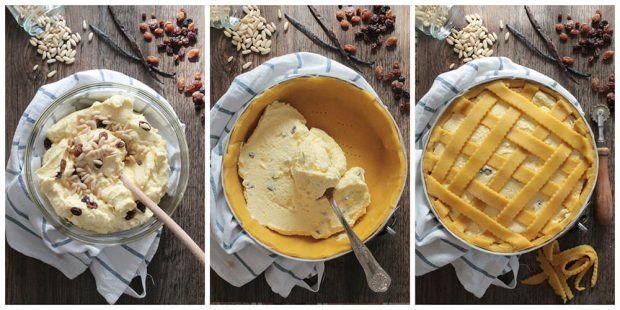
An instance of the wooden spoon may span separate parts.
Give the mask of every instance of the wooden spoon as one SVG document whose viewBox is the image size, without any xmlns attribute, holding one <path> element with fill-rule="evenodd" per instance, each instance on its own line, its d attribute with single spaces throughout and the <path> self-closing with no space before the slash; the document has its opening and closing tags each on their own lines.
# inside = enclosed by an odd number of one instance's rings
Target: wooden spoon
<svg viewBox="0 0 620 310">
<path fill-rule="evenodd" d="M 141 201 L 151 210 L 156 217 L 160 220 L 173 232 L 175 236 L 183 242 L 183 243 L 192 253 L 203 266 L 205 265 L 205 253 L 177 223 L 153 201 L 147 196 L 123 174 L 121 174 L 120 178 L 124 185 Z"/>
</svg>

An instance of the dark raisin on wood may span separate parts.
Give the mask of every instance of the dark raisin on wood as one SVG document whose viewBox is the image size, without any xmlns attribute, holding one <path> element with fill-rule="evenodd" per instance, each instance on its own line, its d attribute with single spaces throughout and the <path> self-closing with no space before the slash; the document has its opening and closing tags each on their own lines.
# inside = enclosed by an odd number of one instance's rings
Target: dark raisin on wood
<svg viewBox="0 0 620 310">
<path fill-rule="evenodd" d="M 47 137 L 46 137 L 44 141 L 44 146 L 46 150 L 50 148 L 52 145 L 51 139 L 50 141 Z"/>
<path fill-rule="evenodd" d="M 136 208 L 142 212 L 143 213 L 145 213 L 146 209 L 146 206 L 140 201 L 136 201 Z"/>
<path fill-rule="evenodd" d="M 72 207 L 70 210 L 72 214 L 76 216 L 80 216 L 82 213 L 82 209 L 78 207 Z"/>
<path fill-rule="evenodd" d="M 130 220 L 135 216 L 136 212 L 135 210 L 131 210 L 126 213 L 125 220 Z"/>
</svg>

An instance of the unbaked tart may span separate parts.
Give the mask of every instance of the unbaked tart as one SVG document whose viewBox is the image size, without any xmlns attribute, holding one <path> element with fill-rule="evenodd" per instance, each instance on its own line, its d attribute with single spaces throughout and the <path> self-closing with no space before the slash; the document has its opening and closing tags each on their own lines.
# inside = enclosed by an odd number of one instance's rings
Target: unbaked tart
<svg viewBox="0 0 620 310">
<path fill-rule="evenodd" d="M 589 197 L 596 179 L 597 157 L 590 129 L 577 109 L 558 93 L 535 82 L 519 79 L 502 79 L 479 85 L 454 100 L 443 113 L 433 127 L 424 153 L 422 170 L 428 198 L 436 214 L 447 229 L 468 243 L 492 252 L 513 253 L 537 247 L 558 235 L 574 220 Z"/>
</svg>

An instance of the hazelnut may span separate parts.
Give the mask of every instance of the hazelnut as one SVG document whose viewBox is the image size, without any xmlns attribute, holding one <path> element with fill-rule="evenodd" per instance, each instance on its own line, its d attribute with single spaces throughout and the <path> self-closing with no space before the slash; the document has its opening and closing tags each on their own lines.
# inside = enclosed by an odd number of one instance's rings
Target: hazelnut
<svg viewBox="0 0 620 310">
<path fill-rule="evenodd" d="M 568 35 L 565 33 L 561 33 L 559 37 L 560 39 L 560 41 L 565 42 L 568 40 Z"/>
<path fill-rule="evenodd" d="M 375 78 L 380 81 L 381 80 L 383 79 L 384 68 L 382 66 L 378 65 L 379 66 L 376 66 L 374 71 L 375 73 Z"/>
<path fill-rule="evenodd" d="M 361 18 L 358 16 L 353 16 L 351 19 L 351 23 L 354 25 L 356 25 L 360 24 Z"/>
<path fill-rule="evenodd" d="M 572 65 L 575 61 L 575 59 L 571 57 L 565 56 L 561 58 L 562 63 L 563 63 L 568 66 Z"/>
<path fill-rule="evenodd" d="M 368 23 L 370 20 L 372 16 L 372 14 L 369 10 L 365 9 L 364 9 L 361 14 L 361 19 L 364 23 Z"/>
<path fill-rule="evenodd" d="M 147 56 L 146 58 L 146 62 L 151 65 L 156 66 L 159 64 L 159 58 L 156 56 Z"/>
<path fill-rule="evenodd" d="M 338 21 L 342 21 L 345 17 L 345 15 L 343 11 L 339 10 L 337 10 L 335 14 Z"/>
<path fill-rule="evenodd" d="M 148 32 L 145 32 L 144 35 L 144 39 L 148 42 L 152 41 L 153 37 L 152 33 Z"/>
<path fill-rule="evenodd" d="M 564 30 L 564 26 L 560 23 L 556 23 L 558 24 L 555 24 L 555 28 L 556 32 L 560 33 Z"/>
<path fill-rule="evenodd" d="M 174 26 L 172 22 L 166 22 L 164 26 L 164 30 L 167 34 L 171 34 L 174 30 L 175 27 Z"/>
<path fill-rule="evenodd" d="M 395 47 L 397 43 L 398 39 L 394 36 L 390 36 L 385 42 L 385 46 L 388 48 Z"/>
<path fill-rule="evenodd" d="M 179 92 L 183 92 L 183 91 L 185 87 L 185 78 L 181 77 L 178 77 L 177 80 L 177 88 Z"/>
<path fill-rule="evenodd" d="M 158 29 L 155 29 L 154 33 L 156 37 L 160 37 L 163 36 L 164 30 L 160 28 L 156 28 Z"/>
<path fill-rule="evenodd" d="M 602 54 L 602 59 L 605 61 L 607 61 L 614 57 L 614 51 L 610 50 L 606 51 Z"/>
<path fill-rule="evenodd" d="M 356 52 L 356 47 L 353 45 L 349 44 L 345 44 L 343 47 L 344 51 L 348 53 L 349 54 L 355 54 Z"/>
<path fill-rule="evenodd" d="M 192 61 L 196 61 L 200 55 L 200 50 L 196 48 L 192 49 L 191 49 L 187 52 L 187 56 L 188 60 Z"/>
<path fill-rule="evenodd" d="M 351 25 L 347 20 L 342 20 L 340 23 L 341 28 L 344 30 L 348 30 Z"/>
<path fill-rule="evenodd" d="M 183 10 L 179 11 L 176 15 L 176 19 L 177 23 L 181 23 L 185 20 L 186 16 L 185 12 Z"/>
<path fill-rule="evenodd" d="M 145 23 L 140 23 L 139 26 L 140 31 L 144 33 L 145 32 L 148 30 L 148 25 Z"/>
<path fill-rule="evenodd" d="M 589 33 L 591 29 L 591 27 L 590 26 L 586 24 L 582 24 L 580 28 L 582 34 L 585 35 Z"/>
<path fill-rule="evenodd" d="M 570 35 L 572 36 L 576 36 L 580 34 L 580 31 L 577 29 L 573 29 L 570 31 Z"/>
<path fill-rule="evenodd" d="M 602 16 L 600 10 L 596 10 L 596 13 L 592 16 L 591 20 L 592 18 L 592 23 L 599 23 L 601 20 Z"/>
<path fill-rule="evenodd" d="M 194 75 L 194 80 L 199 81 L 201 81 L 201 73 L 199 72 L 195 72 Z"/>
</svg>

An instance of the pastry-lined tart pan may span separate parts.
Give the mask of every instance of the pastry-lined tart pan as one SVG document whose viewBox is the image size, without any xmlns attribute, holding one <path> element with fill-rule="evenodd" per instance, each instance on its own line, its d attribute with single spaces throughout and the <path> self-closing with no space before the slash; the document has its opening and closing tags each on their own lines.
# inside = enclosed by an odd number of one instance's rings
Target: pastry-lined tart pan
<svg viewBox="0 0 620 310">
<path fill-rule="evenodd" d="M 280 234 L 260 224 L 251 217 L 246 208 L 241 177 L 238 176 L 237 163 L 240 147 L 250 136 L 266 106 L 276 100 L 289 103 L 306 118 L 308 126 L 322 129 L 335 139 L 346 154 L 348 168 L 358 166 L 366 169 L 365 177 L 371 196 L 371 203 L 367 208 L 366 213 L 358 219 L 353 228 L 361 240 L 368 241 L 380 232 L 396 209 L 403 191 L 407 174 L 407 160 L 404 141 L 394 120 L 387 108 L 372 94 L 349 81 L 329 76 L 315 75 L 303 75 L 289 78 L 270 87 L 254 97 L 241 112 L 233 127 L 226 145 L 222 173 L 222 179 L 226 201 L 235 217 L 250 237 L 274 253 L 297 260 L 310 261 L 323 261 L 338 257 L 352 251 L 345 233 L 336 234 L 324 239 L 316 239 L 306 236 L 292 236 Z"/>
</svg>

